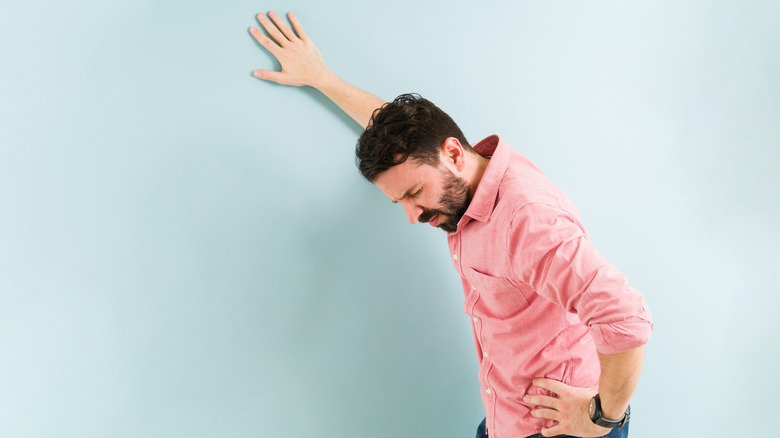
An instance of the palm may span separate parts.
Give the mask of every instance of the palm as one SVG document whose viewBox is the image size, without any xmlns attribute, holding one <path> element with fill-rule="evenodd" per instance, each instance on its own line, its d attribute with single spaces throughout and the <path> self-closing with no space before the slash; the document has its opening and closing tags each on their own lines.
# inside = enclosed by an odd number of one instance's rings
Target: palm
<svg viewBox="0 0 780 438">
<path fill-rule="evenodd" d="M 281 72 L 258 69 L 253 73 L 256 77 L 286 85 L 299 86 L 315 86 L 318 80 L 327 69 L 323 59 L 317 48 L 309 38 L 295 16 L 290 12 L 289 17 L 294 29 L 290 28 L 276 13 L 270 11 L 269 16 L 271 20 L 261 13 L 256 16 L 270 36 L 270 38 L 254 27 L 249 28 L 253 37 L 275 57 L 281 65 Z"/>
</svg>

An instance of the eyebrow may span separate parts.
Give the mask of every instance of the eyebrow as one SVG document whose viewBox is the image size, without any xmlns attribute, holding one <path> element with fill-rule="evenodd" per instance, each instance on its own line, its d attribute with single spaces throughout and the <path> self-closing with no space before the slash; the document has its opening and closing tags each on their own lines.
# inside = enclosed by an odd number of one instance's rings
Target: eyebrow
<svg viewBox="0 0 780 438">
<path fill-rule="evenodd" d="M 408 197 L 411 193 L 417 189 L 419 189 L 423 186 L 419 186 L 415 185 L 404 192 L 402 196 L 397 200 L 392 200 L 393 203 L 398 203 L 399 201 L 404 199 Z"/>
</svg>

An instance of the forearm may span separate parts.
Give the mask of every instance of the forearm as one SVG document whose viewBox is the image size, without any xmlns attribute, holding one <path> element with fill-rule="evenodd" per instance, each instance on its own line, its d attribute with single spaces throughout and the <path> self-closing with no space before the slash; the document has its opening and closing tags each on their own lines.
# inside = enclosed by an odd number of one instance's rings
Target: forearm
<svg viewBox="0 0 780 438">
<path fill-rule="evenodd" d="M 627 409 L 631 398 L 638 383 L 644 358 L 644 346 L 618 354 L 599 354 L 601 365 L 601 376 L 599 384 L 599 392 L 602 405 L 602 411 L 605 418 L 610 419 L 619 419 Z"/>
<path fill-rule="evenodd" d="M 348 83 L 337 76 L 330 70 L 326 70 L 320 77 L 313 87 L 319 90 L 359 124 L 364 128 L 368 127 L 372 116 L 375 110 L 385 104 L 385 101 Z"/>
</svg>

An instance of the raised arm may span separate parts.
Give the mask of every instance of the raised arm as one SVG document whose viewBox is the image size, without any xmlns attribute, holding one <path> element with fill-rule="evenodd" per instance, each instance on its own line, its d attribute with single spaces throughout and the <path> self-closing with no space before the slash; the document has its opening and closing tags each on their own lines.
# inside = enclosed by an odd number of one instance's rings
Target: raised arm
<svg viewBox="0 0 780 438">
<path fill-rule="evenodd" d="M 293 27 L 289 27 L 281 17 L 271 10 L 267 17 L 261 13 L 257 15 L 258 20 L 271 38 L 256 28 L 250 26 L 250 32 L 254 38 L 274 56 L 281 64 L 281 72 L 259 69 L 254 71 L 254 76 L 260 79 L 293 86 L 310 86 L 320 91 L 363 127 L 367 127 L 375 110 L 383 105 L 385 101 L 348 83 L 337 76 L 328 68 L 314 43 L 310 40 L 296 17 L 291 13 L 287 14 Z"/>
</svg>

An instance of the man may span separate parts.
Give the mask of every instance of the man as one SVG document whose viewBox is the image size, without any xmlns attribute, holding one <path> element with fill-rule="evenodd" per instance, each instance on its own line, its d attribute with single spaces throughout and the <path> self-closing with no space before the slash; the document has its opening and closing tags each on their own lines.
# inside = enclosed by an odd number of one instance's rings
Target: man
<svg viewBox="0 0 780 438">
<path fill-rule="evenodd" d="M 343 81 L 327 68 L 321 56 L 294 15 L 289 13 L 292 29 L 276 13 L 257 15 L 270 38 L 252 26 L 250 33 L 281 62 L 282 71 L 255 70 L 255 77 L 293 86 L 311 86 L 322 92 L 365 128 L 356 148 L 360 172 L 394 202 L 401 204 L 410 222 L 424 222 L 446 230 L 453 264 L 461 276 L 465 295 L 465 312 L 470 315 L 480 367 L 479 376 L 486 416 L 476 436 L 493 438 L 539 436 L 624 437 L 628 434 L 629 402 L 640 377 L 645 345 L 652 332 L 651 318 L 643 296 L 627 285 L 627 280 L 594 249 L 570 199 L 529 161 L 494 135 L 471 147 L 453 120 L 433 104 L 417 95 L 401 95 L 390 104 Z"/>
</svg>

